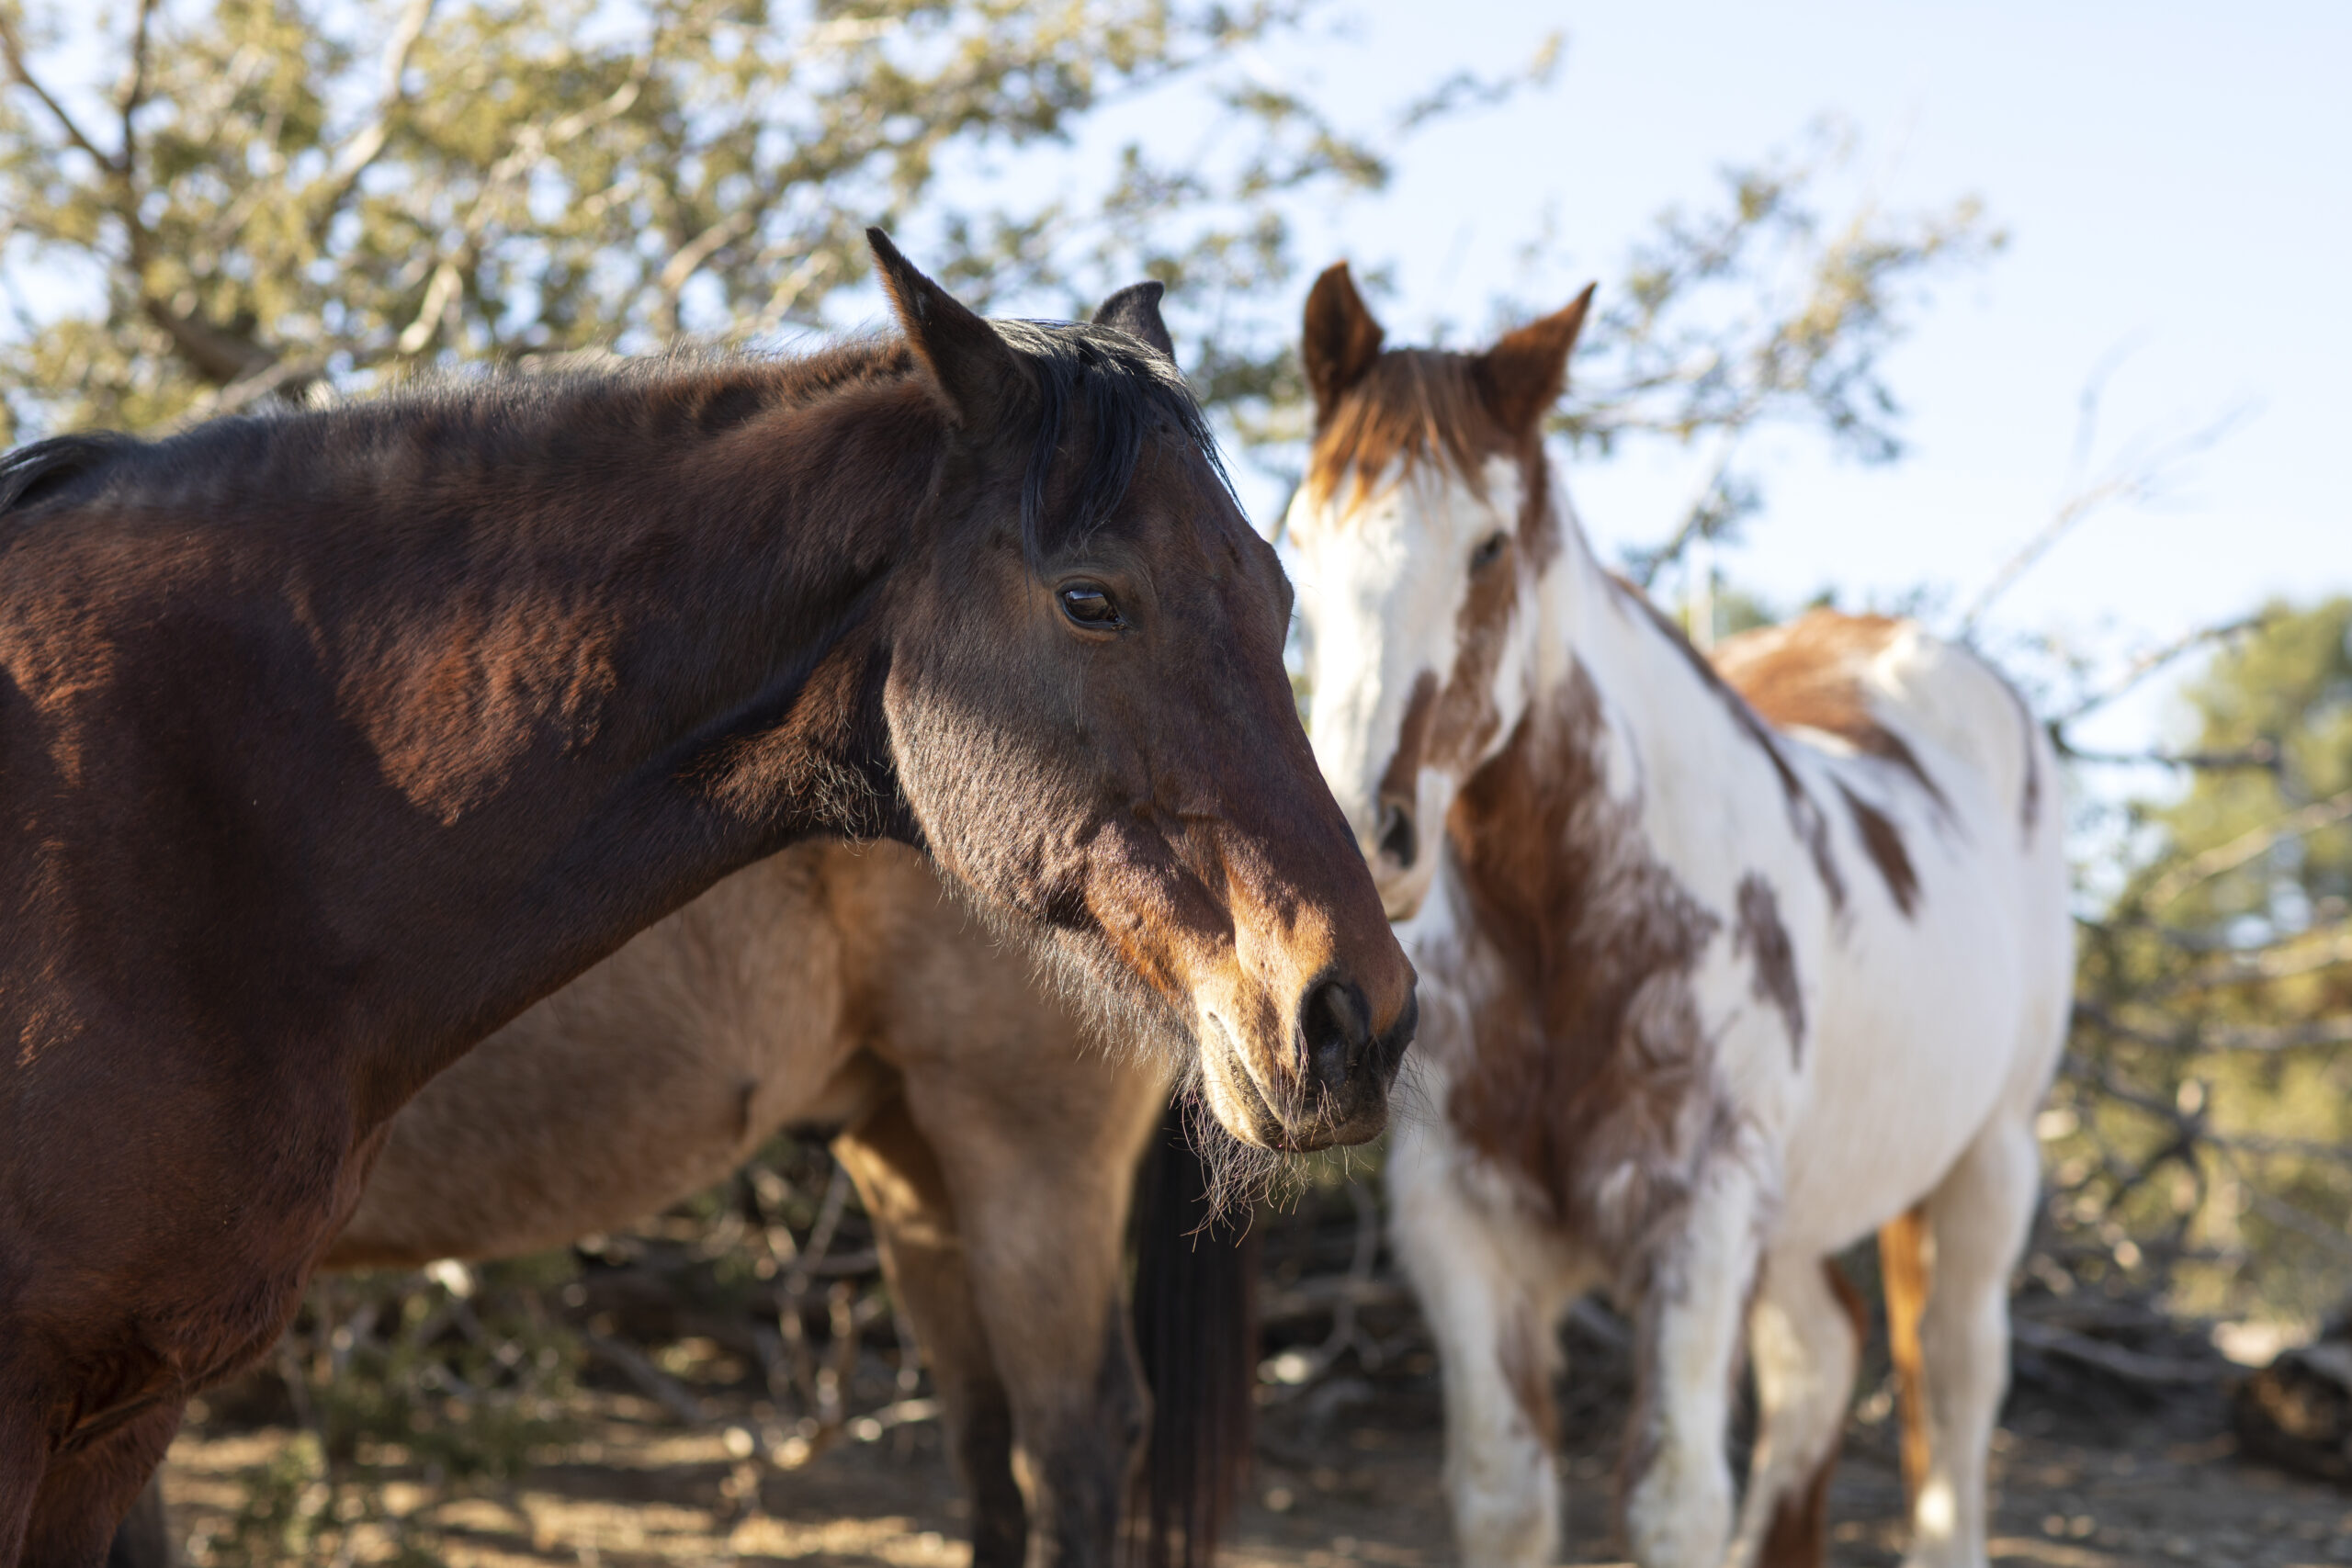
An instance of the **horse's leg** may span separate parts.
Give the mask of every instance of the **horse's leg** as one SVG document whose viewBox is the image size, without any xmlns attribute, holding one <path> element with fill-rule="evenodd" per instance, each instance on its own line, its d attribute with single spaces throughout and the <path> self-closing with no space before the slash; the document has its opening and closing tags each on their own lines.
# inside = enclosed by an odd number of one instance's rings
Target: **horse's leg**
<svg viewBox="0 0 2352 1568">
<path fill-rule="evenodd" d="M 1648 1262 L 1637 1323 L 1636 1386 L 1624 1472 L 1624 1517 L 1631 1555 L 1645 1568 L 1714 1568 L 1727 1549 L 1733 1522 L 1733 1482 L 1725 1450 L 1729 1416 L 1746 1310 L 1758 1266 L 1758 1236 L 1766 1196 L 1746 1160 L 1727 1153 L 1702 1167 L 1679 1228 L 1658 1243 Z"/>
<path fill-rule="evenodd" d="M 9 1341 L 0 1339 L 0 1566 L 18 1562 L 48 1460 L 50 1438 L 41 1423 L 40 1404 L 29 1394 L 29 1369 L 9 1365 Z M 17 1322 L 0 1316 L 0 1334 L 14 1341 L 20 1331 Z"/>
<path fill-rule="evenodd" d="M 22 1568 L 102 1568 L 119 1526 L 139 1499 L 179 1426 L 182 1405 L 174 1402 L 141 1413 L 103 1438 L 51 1461 L 35 1499 L 21 1556 Z"/>
<path fill-rule="evenodd" d="M 106 1560 L 107 1568 L 174 1568 L 177 1556 L 171 1540 L 168 1516 L 162 1491 L 162 1470 L 159 1466 L 118 1529 Z"/>
<path fill-rule="evenodd" d="M 911 1323 L 943 1405 L 950 1454 L 971 1503 L 974 1568 L 1018 1568 L 1026 1548 L 1027 1520 L 1023 1498 L 1012 1471 L 1012 1409 L 990 1352 L 974 1296 L 955 1208 L 933 1150 L 912 1121 L 903 1097 L 895 1094 L 832 1143 L 834 1150 L 851 1174 L 873 1220 L 891 1287 Z"/>
<path fill-rule="evenodd" d="M 2005 1115 L 1984 1129 L 1927 1201 L 1927 1220 L 1935 1248 L 1927 1310 L 1921 1325 L 1929 1436 L 1927 1473 L 1913 1510 L 1914 1540 L 1906 1568 L 1982 1568 L 1986 1562 L 1987 1454 L 2008 1375 L 2008 1283 L 2030 1232 L 2040 1176 L 2039 1149 L 2028 1119 Z"/>
<path fill-rule="evenodd" d="M 1460 1559 L 1469 1568 L 1546 1568 L 1557 1556 L 1563 1506 L 1555 1456 L 1558 1437 L 1551 1388 L 1558 1365 L 1555 1302 L 1544 1302 L 1481 1213 L 1457 1187 L 1445 1132 L 1422 1122 L 1399 1122 L 1387 1165 L 1395 1244 L 1438 1343 L 1445 1408 L 1445 1475 Z"/>
<path fill-rule="evenodd" d="M 907 1102 L 952 1191 L 973 1299 L 1012 1411 L 1016 1472 L 1025 1497 L 1030 1530 L 1025 1561 L 1035 1568 L 1109 1564 L 1115 1556 L 1124 1504 L 1144 1437 L 1147 1397 L 1123 1300 L 1125 1234 L 1137 1156 L 1158 1118 L 1166 1088 L 1156 1076 L 1073 1048 L 1066 1059 L 1033 1050 L 1015 1064 L 928 1062 L 906 1074 Z"/>
<path fill-rule="evenodd" d="M 1794 1254 L 1767 1259 L 1757 1301 L 1748 1313 L 1749 1347 L 1758 1399 L 1759 1424 L 1733 1560 L 1770 1568 L 1825 1568 L 1827 1544 L 1826 1501 L 1868 1319 L 1866 1305 L 1832 1261 Z"/>
</svg>

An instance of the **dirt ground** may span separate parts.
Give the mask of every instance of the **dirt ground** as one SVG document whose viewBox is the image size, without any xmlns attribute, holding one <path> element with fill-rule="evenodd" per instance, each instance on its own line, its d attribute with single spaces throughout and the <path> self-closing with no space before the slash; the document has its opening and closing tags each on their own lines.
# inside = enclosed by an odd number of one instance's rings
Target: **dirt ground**
<svg viewBox="0 0 2352 1568">
<path fill-rule="evenodd" d="M 957 1568 L 967 1560 L 960 1507 L 933 1424 L 915 1424 L 840 1443 L 791 1470 L 741 1457 L 760 1409 L 713 1400 L 708 1425 L 691 1431 L 658 1404 L 613 1390 L 596 1390 L 571 1444 L 543 1455 L 520 1484 L 449 1487 L 382 1465 L 368 1506 L 422 1551 L 456 1568 L 788 1562 L 876 1568 Z M 2266 1568 L 2352 1562 L 2352 1495 L 2240 1461 L 2215 1389 L 2135 1411 L 2130 1401 L 2058 1402 L 2026 1391 L 2014 1399 L 1998 1438 L 1996 1562 L 2066 1568 L 2181 1562 Z M 1341 1374 L 1262 1411 L 1257 1470 L 1227 1559 L 1233 1568 L 1431 1568 L 1453 1560 L 1440 1486 L 1441 1413 L 1435 1374 L 1418 1356 L 1378 1375 Z M 225 1432 L 197 1424 L 175 1445 L 169 1496 L 176 1532 L 196 1562 L 222 1560 L 217 1543 L 248 1495 L 248 1478 L 293 1438 L 284 1427 Z M 1864 1400 L 1833 1493 L 1834 1563 L 1851 1568 L 1897 1563 L 1904 1536 L 1893 1424 Z M 1610 1507 L 1613 1418 L 1604 1404 L 1569 1412 L 1569 1562 L 1616 1562 Z"/>
</svg>

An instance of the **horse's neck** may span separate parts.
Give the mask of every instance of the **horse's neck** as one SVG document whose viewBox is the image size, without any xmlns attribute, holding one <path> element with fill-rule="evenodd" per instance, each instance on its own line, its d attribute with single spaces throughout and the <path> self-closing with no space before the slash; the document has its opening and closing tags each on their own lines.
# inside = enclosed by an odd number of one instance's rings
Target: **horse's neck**
<svg viewBox="0 0 2352 1568">
<path fill-rule="evenodd" d="M 511 555 L 468 580 L 465 602 L 447 614 L 415 605 L 401 645 L 379 650 L 364 714 L 374 765 L 414 809 L 391 814 L 356 783 L 323 811 L 346 837 L 405 869 L 392 897 L 352 912 L 366 944 L 401 954 L 386 972 L 396 991 L 421 972 L 470 977 L 422 998 L 409 987 L 396 1003 L 422 1009 L 407 1036 L 440 1045 L 395 1051 L 393 1103 L 453 1051 L 738 866 L 809 834 L 904 835 L 878 705 L 888 578 L 910 551 L 936 455 L 910 449 L 896 473 L 857 468 L 856 408 L 830 400 L 764 415 L 752 427 L 647 455 L 647 469 L 598 487 L 556 467 L 541 480 L 517 476 L 523 517 Z M 488 504 L 477 533 L 505 525 Z"/>
<path fill-rule="evenodd" d="M 1643 789 L 1648 796 L 1643 820 L 1650 832 L 1668 839 L 1679 836 L 1691 809 L 1706 810 L 1690 791 L 1670 787 L 1680 781 L 1722 781 L 1727 758 L 1745 755 L 1745 739 L 1721 684 L 1711 677 L 1702 656 L 1632 587 L 1601 567 L 1572 513 L 1560 518 L 1561 553 L 1539 586 L 1536 701 L 1557 706 L 1580 675 L 1597 695 L 1615 793 Z"/>
<path fill-rule="evenodd" d="M 1558 551 L 1533 592 L 1534 633 L 1528 716 L 1500 755 L 1487 765 L 1488 787 L 1465 791 L 1465 804 L 1498 816 L 1487 834 L 1552 862 L 1556 877 L 1611 880 L 1631 864 L 1673 868 L 1689 864 L 1720 831 L 1725 791 L 1737 792 L 1749 770 L 1770 765 L 1742 730 L 1728 694 L 1702 668 L 1702 660 L 1637 594 L 1601 568 L 1575 519 L 1564 511 L 1557 520 Z"/>
</svg>

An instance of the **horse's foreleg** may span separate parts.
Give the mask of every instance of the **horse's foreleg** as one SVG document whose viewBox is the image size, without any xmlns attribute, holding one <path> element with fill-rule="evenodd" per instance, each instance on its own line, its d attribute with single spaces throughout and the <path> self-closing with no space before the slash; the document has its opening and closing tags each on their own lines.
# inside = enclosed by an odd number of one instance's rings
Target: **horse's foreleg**
<svg viewBox="0 0 2352 1568">
<path fill-rule="evenodd" d="M 1733 1560 L 1764 1568 L 1825 1568 L 1827 1544 L 1826 1500 L 1868 1319 L 1866 1305 L 1832 1261 L 1799 1254 L 1767 1259 L 1757 1301 L 1749 1312 L 1749 1344 L 1759 1405 L 1759 1424 Z"/>
<path fill-rule="evenodd" d="M 936 1156 L 910 1115 L 905 1100 L 895 1094 L 834 1142 L 833 1149 L 850 1172 L 873 1219 L 892 1289 L 913 1326 L 943 1406 L 950 1452 L 972 1506 L 973 1568 L 1019 1568 L 1025 1551 L 1027 1521 L 1024 1501 L 1012 1470 L 1012 1418 L 1009 1398 L 996 1369 L 971 1287 L 965 1245 Z"/>
<path fill-rule="evenodd" d="M 1396 1246 L 1439 1345 L 1445 1406 L 1445 1477 L 1461 1561 L 1469 1568 L 1545 1568 L 1556 1559 L 1563 1510 L 1555 1455 L 1558 1438 L 1551 1386 L 1558 1366 L 1555 1302 L 1541 1300 L 1526 1277 L 1532 1271 L 1492 1235 L 1487 1218 L 1457 1187 L 1442 1130 L 1412 1122 L 1398 1126 L 1387 1167 Z"/>
<path fill-rule="evenodd" d="M 106 1568 L 173 1568 L 177 1560 L 162 1489 L 162 1472 L 160 1466 L 151 1477 L 137 1501 L 118 1528 L 106 1560 Z"/>
<path fill-rule="evenodd" d="M 1747 1306 L 1758 1266 L 1758 1236 L 1768 1196 L 1748 1163 L 1732 1154 L 1712 1158 L 1701 1171 L 1680 1228 L 1659 1243 L 1648 1265 L 1637 1322 L 1636 1391 L 1624 1469 L 1624 1517 L 1632 1556 L 1645 1568 L 1716 1568 L 1730 1540 L 1734 1491 L 1726 1450 L 1728 1420 Z"/>
<path fill-rule="evenodd" d="M 2029 1121 L 2006 1117 L 1987 1125 L 1928 1200 L 1926 1219 L 1935 1247 L 1927 1310 L 1920 1328 L 1926 1376 L 1928 1452 L 1926 1475 L 1913 1509 L 1914 1540 L 1905 1568 L 1981 1568 L 1986 1562 L 1986 1464 L 1992 1432 L 2007 1384 L 2009 1342 L 2007 1310 L 2008 1282 L 2030 1231 L 2040 1175 L 2039 1150 Z"/>
<path fill-rule="evenodd" d="M 1165 1088 L 1151 1075 L 1073 1051 L 1067 1066 L 1034 1052 L 1009 1071 L 934 1063 L 907 1073 L 907 1101 L 952 1190 L 973 1302 L 1012 1413 L 1015 1472 L 1025 1497 L 1030 1529 L 1025 1561 L 1034 1568 L 1107 1565 L 1115 1556 L 1123 1508 L 1143 1437 L 1147 1400 L 1122 1298 L 1125 1233 L 1136 1156 L 1157 1119 Z"/>
<path fill-rule="evenodd" d="M 99 1568 L 107 1562 L 118 1527 L 137 1502 L 177 1429 L 182 1406 L 176 1402 L 143 1412 L 97 1440 L 51 1460 L 39 1486 L 24 1538 L 20 1568 Z"/>
</svg>

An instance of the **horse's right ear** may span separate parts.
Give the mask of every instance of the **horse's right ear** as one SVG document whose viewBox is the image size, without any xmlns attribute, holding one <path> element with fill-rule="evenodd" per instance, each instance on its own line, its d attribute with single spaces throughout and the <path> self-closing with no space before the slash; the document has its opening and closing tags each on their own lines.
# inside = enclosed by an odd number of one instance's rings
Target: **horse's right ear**
<svg viewBox="0 0 2352 1568">
<path fill-rule="evenodd" d="M 959 424 L 969 427 L 987 419 L 1017 389 L 1026 385 L 1026 377 L 1013 351 L 986 321 L 962 304 L 905 258 L 880 227 L 870 227 L 865 232 L 901 329 Z"/>
<path fill-rule="evenodd" d="M 1316 280 L 1306 304 L 1302 354 L 1306 373 L 1315 401 L 1317 429 L 1328 423 L 1340 400 L 1365 375 L 1379 354 L 1385 333 L 1356 289 L 1347 264 L 1341 261 L 1324 271 Z"/>
</svg>

